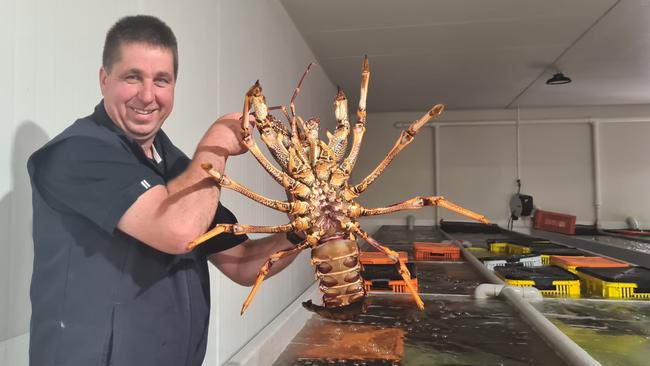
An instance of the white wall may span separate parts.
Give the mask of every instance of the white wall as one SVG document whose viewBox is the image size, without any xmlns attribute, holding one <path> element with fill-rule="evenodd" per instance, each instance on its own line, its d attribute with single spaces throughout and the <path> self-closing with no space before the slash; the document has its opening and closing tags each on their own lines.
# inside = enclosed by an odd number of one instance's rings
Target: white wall
<svg viewBox="0 0 650 366">
<path fill-rule="evenodd" d="M 603 227 L 623 227 L 627 216 L 634 216 L 646 227 L 650 226 L 650 197 L 646 183 L 650 178 L 650 148 L 646 140 L 650 133 L 650 105 L 630 105 L 569 108 L 520 109 L 519 170 L 522 181 L 522 193 L 533 194 L 535 205 L 542 209 L 576 215 L 578 223 L 593 224 L 595 217 L 594 201 L 595 189 L 592 132 L 590 123 L 527 124 L 526 120 L 565 120 L 604 121 L 598 123 L 599 139 L 600 184 L 602 201 L 600 221 Z M 447 111 L 434 123 L 439 123 L 438 150 L 438 194 L 458 204 L 484 214 L 494 221 L 504 225 L 508 217 L 508 203 L 511 195 L 516 192 L 517 162 L 516 128 L 514 124 L 486 125 L 481 122 L 516 121 L 516 110 L 468 110 L 464 111 Z M 434 128 L 427 126 L 360 199 L 367 206 L 381 206 L 417 195 L 433 195 L 435 191 L 435 163 Z M 396 122 L 410 122 L 422 113 L 369 113 L 367 139 L 351 181 L 358 182 L 373 169 L 396 140 L 401 130 L 392 126 Z M 383 224 L 404 224 L 406 215 L 414 215 L 418 224 L 431 224 L 435 221 L 434 209 L 425 208 L 418 211 L 406 211 L 392 215 L 363 219 L 362 224 L 371 231 Z M 439 218 L 451 220 L 467 220 L 441 208 Z M 649 122 L 619 123 L 628 119 L 637 119 Z M 368 111 L 372 110 L 370 89 Z M 529 225 L 527 219 L 517 224 Z"/>
<path fill-rule="evenodd" d="M 0 142 L 0 169 L 6 173 L 0 175 L 0 331 L 0 365 L 26 366 L 30 307 L 28 296 L 33 251 L 31 237 L 31 196 L 25 165 L 27 158 L 32 152 L 66 127 L 76 118 L 90 114 L 99 100 L 98 75 L 105 32 L 122 15 L 143 13 L 159 16 L 173 28 L 179 41 L 180 65 L 175 111 L 163 128 L 188 155 L 209 124 L 221 114 L 241 110 L 244 93 L 256 79 L 260 79 L 270 104 L 287 104 L 297 81 L 307 64 L 316 60 L 280 4 L 274 0 L 239 1 L 235 0 L 190 0 L 181 2 L 169 0 L 109 1 L 66 0 L 55 2 L 40 0 L 3 0 L 0 16 L 0 41 L 3 46 L 3 55 L 0 59 L 0 107 L 5 117 Z M 217 365 L 223 362 L 314 281 L 306 252 L 286 271 L 264 283 L 246 314 L 240 318 L 239 309 L 249 290 L 234 284 L 216 271 L 212 272 L 213 309 L 208 352 L 205 365 Z M 332 119 L 331 104 L 336 88 L 317 67 L 307 79 L 297 103 L 299 115 L 321 115 L 325 124 Z M 230 159 L 226 173 L 257 191 L 274 198 L 283 198 L 284 192 L 249 155 Z M 259 225 L 286 223 L 287 217 L 229 192 L 224 194 L 224 201 L 238 215 L 240 222 Z"/>
</svg>

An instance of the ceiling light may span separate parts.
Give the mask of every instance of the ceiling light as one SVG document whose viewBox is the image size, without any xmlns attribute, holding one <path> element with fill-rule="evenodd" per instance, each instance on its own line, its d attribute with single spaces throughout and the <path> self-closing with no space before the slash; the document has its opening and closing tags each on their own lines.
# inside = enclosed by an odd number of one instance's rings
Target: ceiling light
<svg viewBox="0 0 650 366">
<path fill-rule="evenodd" d="M 563 73 L 559 72 L 555 74 L 554 74 L 552 78 L 548 79 L 546 82 L 547 85 L 557 85 L 566 84 L 572 82 L 572 80 L 564 75 Z"/>
</svg>

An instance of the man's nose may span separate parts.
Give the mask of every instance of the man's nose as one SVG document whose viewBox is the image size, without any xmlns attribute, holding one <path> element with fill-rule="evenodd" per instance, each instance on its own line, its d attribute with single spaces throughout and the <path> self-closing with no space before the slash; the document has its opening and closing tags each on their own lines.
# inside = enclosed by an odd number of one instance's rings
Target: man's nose
<svg viewBox="0 0 650 366">
<path fill-rule="evenodd" d="M 155 96 L 154 90 L 154 86 L 153 82 L 145 81 L 145 82 L 141 84 L 141 87 L 139 93 L 139 98 L 142 102 L 146 104 L 150 103 L 154 100 Z"/>
</svg>

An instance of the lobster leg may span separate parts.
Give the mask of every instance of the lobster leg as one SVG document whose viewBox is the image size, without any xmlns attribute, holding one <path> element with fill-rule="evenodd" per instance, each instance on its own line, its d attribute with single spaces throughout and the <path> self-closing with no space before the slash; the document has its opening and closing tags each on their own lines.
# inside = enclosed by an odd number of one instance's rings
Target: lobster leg
<svg viewBox="0 0 650 366">
<path fill-rule="evenodd" d="M 353 129 L 353 142 L 348 156 L 341 165 L 339 175 L 343 175 L 346 181 L 347 180 L 356 162 L 365 131 L 366 119 L 366 103 L 368 86 L 370 74 L 368 60 L 366 55 L 362 65 L 361 84 L 359 104 L 357 112 L 357 121 Z"/>
<path fill-rule="evenodd" d="M 368 208 L 360 208 L 360 216 L 368 216 L 381 215 L 404 210 L 409 210 L 418 209 L 427 206 L 440 206 L 467 217 L 485 224 L 490 224 L 490 221 L 484 216 L 450 202 L 441 196 L 430 196 L 426 197 L 418 196 L 408 200 L 391 205 L 387 207 L 367 209 Z"/>
<path fill-rule="evenodd" d="M 225 233 L 232 233 L 236 235 L 241 235 L 251 233 L 277 233 L 295 231 L 295 224 L 291 223 L 289 224 L 274 226 L 258 226 L 234 224 L 218 224 L 212 229 L 187 244 L 187 249 L 190 250 L 215 236 Z"/>
<path fill-rule="evenodd" d="M 403 131 L 393 147 L 386 156 L 372 172 L 358 184 L 351 188 L 346 189 L 345 195 L 350 199 L 354 198 L 366 190 L 371 183 L 379 176 L 392 161 L 402 149 L 412 142 L 415 136 L 425 124 L 435 117 L 439 116 L 442 112 L 444 107 L 441 103 L 433 107 L 424 115 L 419 119 L 413 122 L 407 129 Z"/>
<path fill-rule="evenodd" d="M 312 245 L 306 240 L 293 248 L 284 250 L 272 254 L 262 266 L 259 271 L 256 279 L 252 289 L 245 301 L 242 307 L 241 312 L 241 316 L 246 311 L 253 299 L 257 291 L 257 290 L 268 274 L 273 264 L 279 260 L 285 257 L 301 251 L 310 247 Z"/>
<path fill-rule="evenodd" d="M 237 192 L 249 198 L 266 206 L 282 212 L 286 212 L 292 215 L 307 213 L 308 205 L 305 201 L 296 201 L 288 202 L 270 199 L 254 192 L 226 176 L 213 169 L 211 164 L 203 164 L 202 168 L 206 170 L 214 179 L 220 187 L 228 188 Z"/>
<path fill-rule="evenodd" d="M 395 264 L 399 273 L 402 277 L 415 301 L 420 310 L 424 310 L 424 304 L 417 291 L 411 282 L 411 275 L 403 260 L 400 259 L 398 253 L 382 245 L 363 230 L 357 227 L 353 229 L 372 246 L 390 258 Z"/>
<path fill-rule="evenodd" d="M 294 194 L 300 196 L 306 196 L 309 192 L 309 188 L 305 185 L 297 181 L 275 167 L 262 153 L 256 143 L 251 133 L 249 117 L 251 102 L 252 98 L 264 98 L 261 94 L 261 87 L 257 81 L 247 93 L 245 97 L 243 112 L 242 131 L 242 140 L 249 150 L 268 173 L 280 184 L 285 188 L 290 190 Z M 261 114 L 263 109 L 258 109 L 255 114 Z M 265 104 L 254 103 L 263 105 L 265 109 Z"/>
<path fill-rule="evenodd" d="M 327 135 L 329 139 L 328 146 L 334 154 L 334 158 L 336 162 L 341 162 L 347 148 L 349 130 L 350 126 L 348 118 L 347 101 L 346 95 L 339 87 L 335 98 L 334 107 L 335 115 L 337 122 L 337 126 L 334 134 L 327 132 Z"/>
</svg>

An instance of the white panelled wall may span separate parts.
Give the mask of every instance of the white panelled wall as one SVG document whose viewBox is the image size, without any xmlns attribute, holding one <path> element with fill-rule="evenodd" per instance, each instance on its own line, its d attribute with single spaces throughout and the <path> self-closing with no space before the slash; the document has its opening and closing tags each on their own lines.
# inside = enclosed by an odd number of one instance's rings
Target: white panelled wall
<svg viewBox="0 0 650 366">
<path fill-rule="evenodd" d="M 241 111 L 244 93 L 259 78 L 270 104 L 287 104 L 304 69 L 315 57 L 298 33 L 283 7 L 275 0 L 190 0 L 181 2 L 172 0 L 104 1 L 65 0 L 56 2 L 41 0 L 3 0 L 0 15 L 0 40 L 3 45 L 3 55 L 0 60 L 0 108 L 3 112 L 3 132 L 0 136 L 0 183 L 0 354 L 0 365 L 27 366 L 30 306 L 28 297 L 33 253 L 31 234 L 31 195 L 25 164 L 30 154 L 78 118 L 90 114 L 101 97 L 97 83 L 104 37 L 107 30 L 121 15 L 150 14 L 158 16 L 170 25 L 178 37 L 180 65 L 174 112 L 164 126 L 173 141 L 189 155 L 205 130 L 219 115 L 234 111 Z M 212 311 L 209 345 L 205 365 L 218 365 L 224 362 L 313 282 L 313 271 L 306 252 L 281 274 L 265 282 L 246 314 L 241 318 L 239 311 L 249 289 L 234 284 L 215 270 L 211 273 Z M 305 83 L 297 102 L 298 111 L 302 116 L 322 115 L 324 127 L 332 127 L 333 114 L 331 107 L 336 90 L 323 71 L 315 68 Z M 230 158 L 226 173 L 242 183 L 267 196 L 282 199 L 284 192 L 253 159 L 249 155 Z M 235 212 L 242 223 L 263 225 L 287 223 L 286 217 L 258 204 L 226 191 L 223 201 Z"/>
<path fill-rule="evenodd" d="M 517 154 L 516 110 L 490 110 L 446 111 L 440 119 L 424 128 L 384 173 L 359 199 L 364 205 L 372 207 L 384 206 L 418 195 L 441 195 L 456 203 L 485 215 L 491 220 L 502 225 L 507 224 L 509 198 L 516 192 L 517 164 L 522 182 L 522 193 L 533 195 L 535 205 L 541 209 L 576 215 L 578 224 L 593 224 L 596 217 L 595 203 L 600 202 L 600 223 L 603 228 L 626 227 L 625 219 L 629 216 L 635 217 L 644 228 L 650 226 L 650 196 L 647 183 L 650 179 L 650 105 L 629 105 L 567 108 L 519 109 L 519 154 Z M 366 140 L 351 181 L 358 182 L 373 169 L 394 143 L 401 129 L 393 126 L 397 122 L 411 122 L 423 113 L 369 113 Z M 362 219 L 362 225 L 371 231 L 383 224 L 405 224 L 407 215 L 414 215 L 418 224 L 432 224 L 436 221 L 435 209 L 426 208 L 416 211 L 405 211 L 391 215 Z M 437 219 L 456 220 L 469 220 L 441 208 Z M 597 144 L 592 141 L 592 122 L 597 122 Z M 522 229 L 530 225 L 529 219 L 514 223 Z M 372 111 L 372 84 L 368 99 L 368 109 Z M 594 169 L 596 160 L 600 168 L 596 175 Z M 600 190 L 600 199 L 596 200 L 597 185 Z M 434 131 L 438 131 L 436 150 Z M 596 147 L 598 159 L 593 152 Z"/>
</svg>

